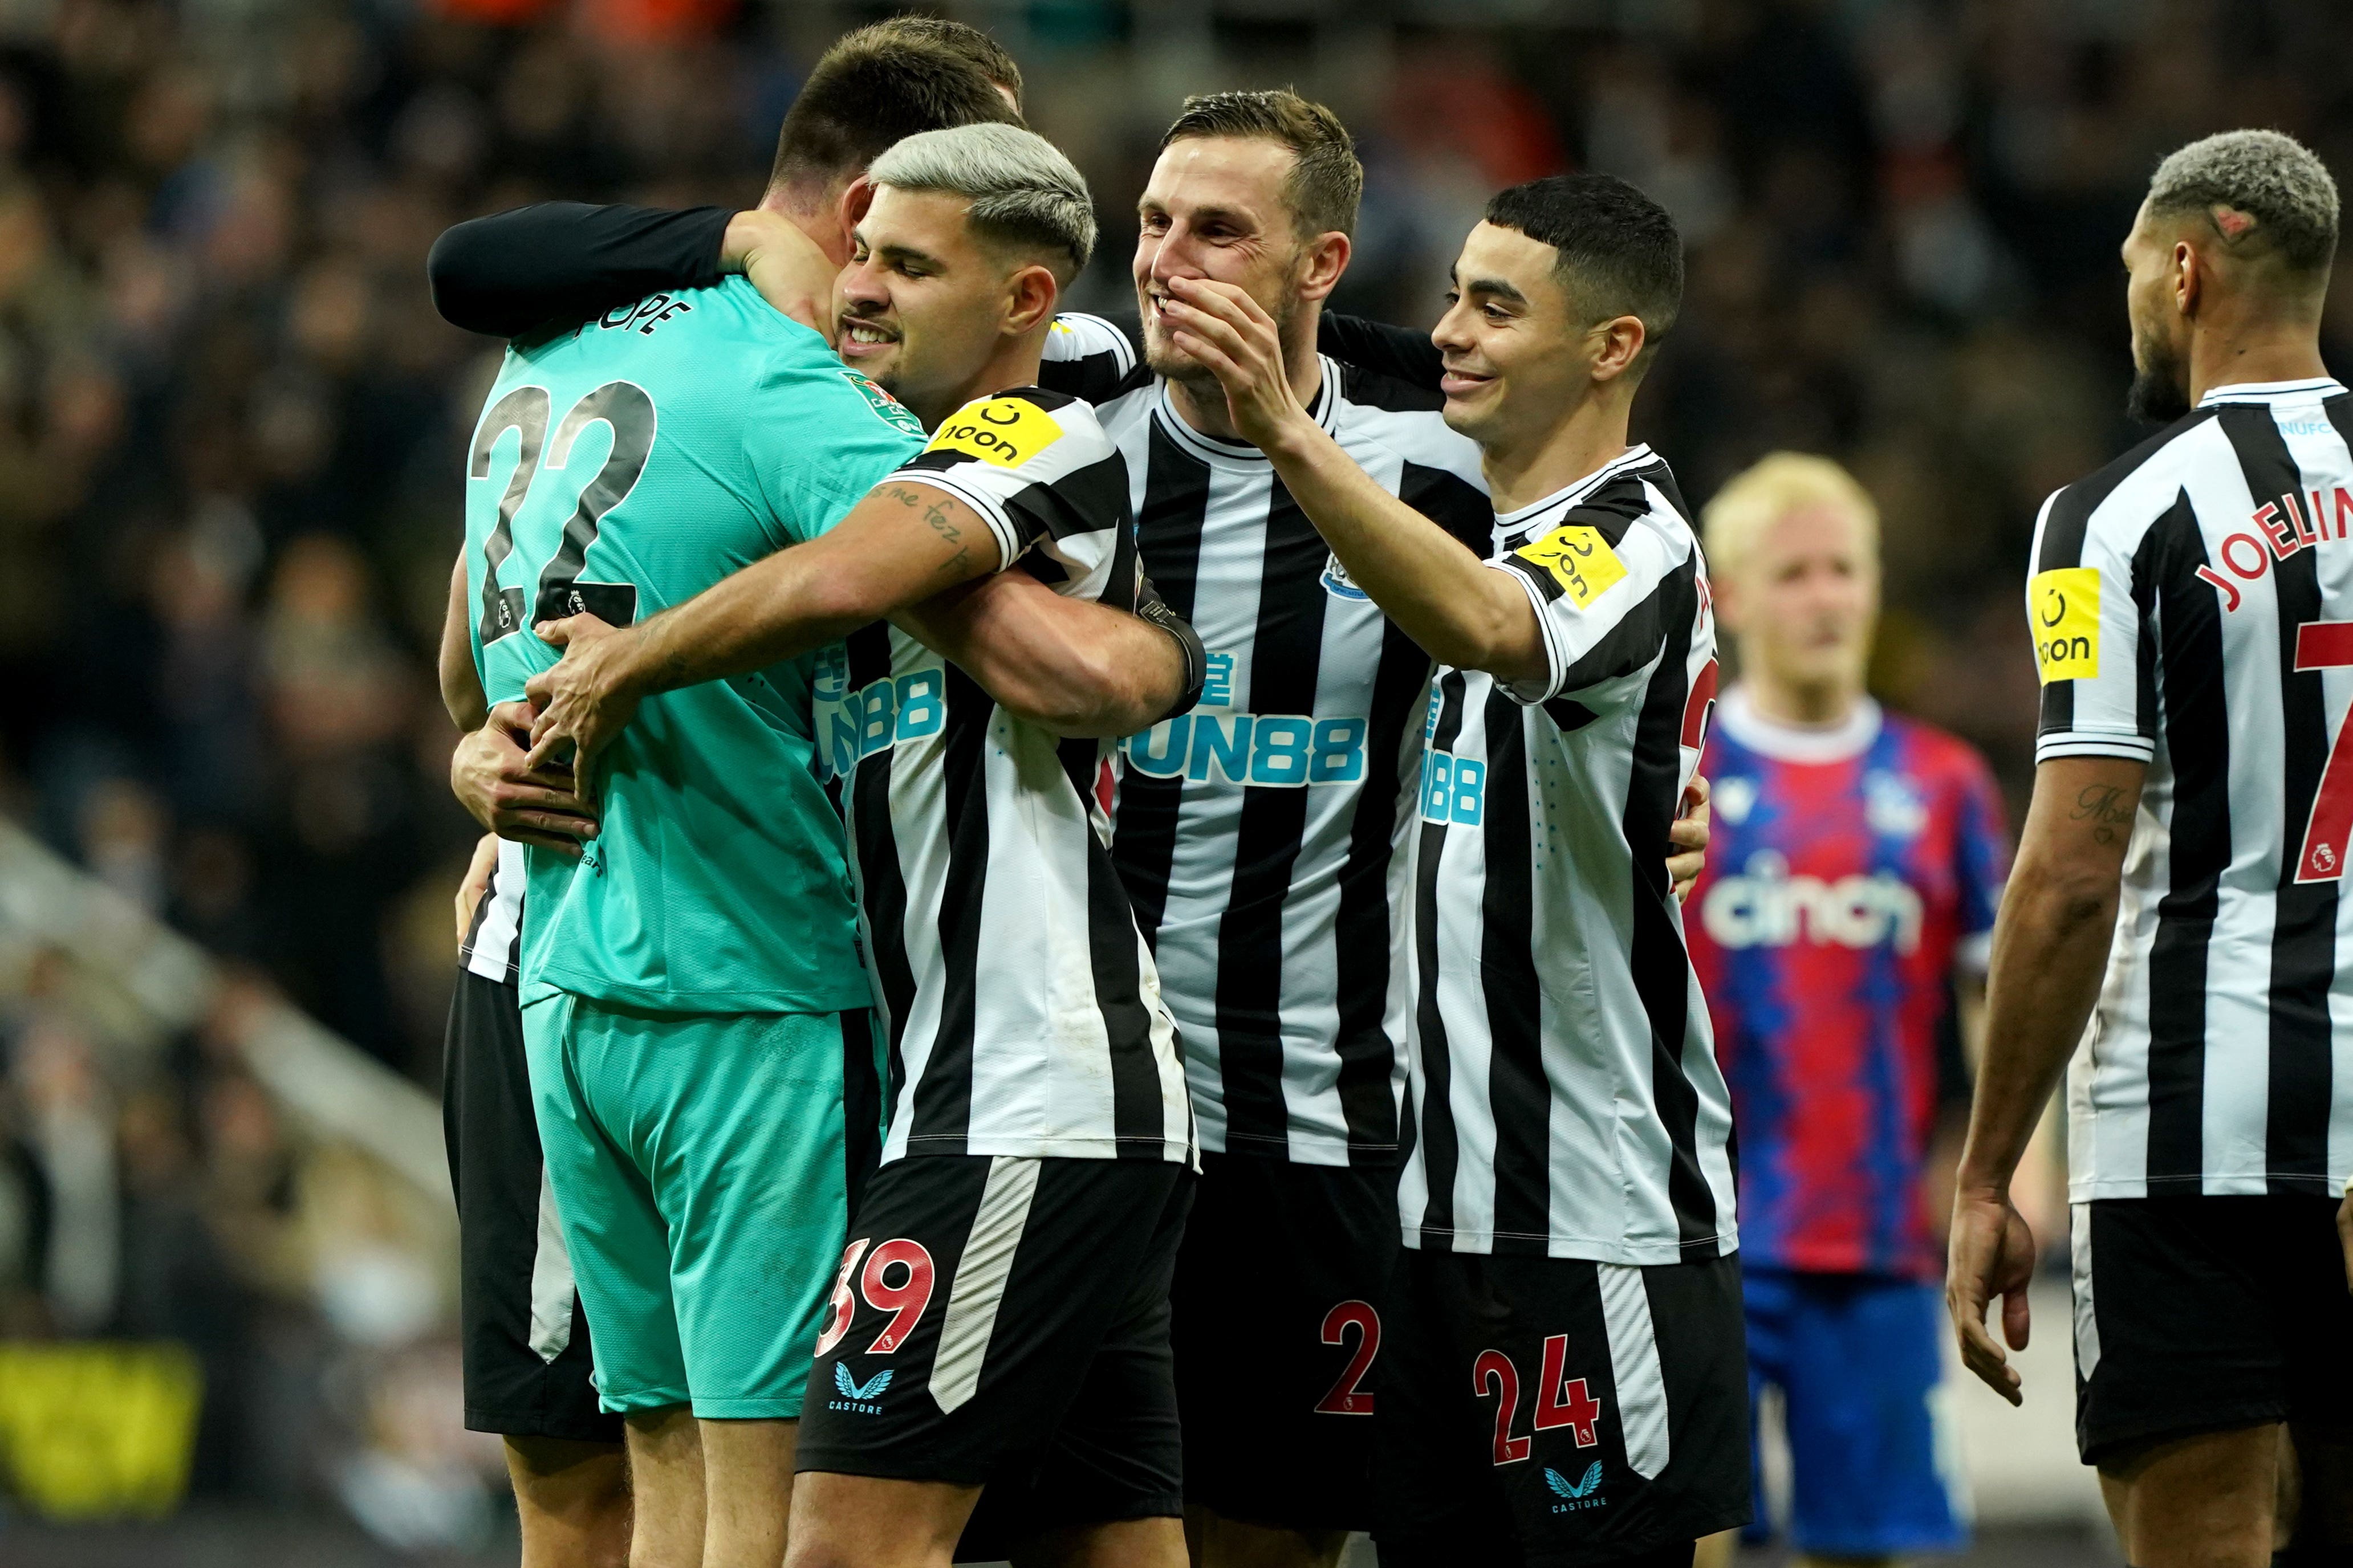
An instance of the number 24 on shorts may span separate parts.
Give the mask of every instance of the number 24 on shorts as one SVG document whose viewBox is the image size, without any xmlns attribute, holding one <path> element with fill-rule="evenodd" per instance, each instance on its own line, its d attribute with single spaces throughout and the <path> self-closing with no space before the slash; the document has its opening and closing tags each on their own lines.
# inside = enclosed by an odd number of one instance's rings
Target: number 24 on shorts
<svg viewBox="0 0 2353 1568">
<path fill-rule="evenodd" d="M 935 1273 L 932 1258 L 920 1242 L 901 1237 L 870 1248 L 871 1238 L 858 1238 L 848 1245 L 831 1299 L 831 1316 L 815 1348 L 815 1356 L 823 1357 L 838 1345 L 849 1328 L 858 1303 L 851 1291 L 854 1275 L 859 1294 L 874 1310 L 892 1314 L 891 1321 L 865 1350 L 870 1354 L 891 1353 L 902 1346 L 919 1321 L 933 1293 Z M 893 1284 L 894 1269 L 904 1270 Z"/>
</svg>

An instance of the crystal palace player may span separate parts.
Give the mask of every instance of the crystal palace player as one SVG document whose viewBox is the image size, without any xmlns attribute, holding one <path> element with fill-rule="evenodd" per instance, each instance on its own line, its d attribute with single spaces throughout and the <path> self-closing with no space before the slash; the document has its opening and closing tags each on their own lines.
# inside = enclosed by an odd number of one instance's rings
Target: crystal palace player
<svg viewBox="0 0 2353 1568">
<path fill-rule="evenodd" d="M 2302 1507 L 2282 1562 L 2343 1563 L 2353 1549 L 2353 1305 L 2332 1219 L 2353 1164 L 2353 956 L 2341 879 L 2353 842 L 2353 765 L 2345 722 L 2353 689 L 2353 395 L 2327 374 L 2317 342 L 2339 216 L 2336 184 L 2313 153 L 2276 132 L 2242 131 L 2205 139 L 2163 161 L 2124 246 L 2137 412 L 2172 424 L 2044 505 L 2027 596 L 2043 689 L 2035 791 L 1994 943 L 1985 1061 L 1957 1194 L 1948 1290 L 1954 1322 L 1971 1370 L 2015 1403 L 2023 1391 L 1984 1321 L 1997 1294 L 2010 1344 L 2023 1343 L 2035 1243 L 2007 1194 L 2011 1173 L 2068 1055 L 2078 1441 L 2136 1568 L 2255 1568 L 2272 1562 L 2284 1424 L 2299 1464 Z"/>
<path fill-rule="evenodd" d="M 1979 984 L 2007 855 L 1997 790 L 1982 760 L 1961 741 L 1878 709 L 1862 686 L 1879 587 L 1877 512 L 1861 486 L 1829 459 L 1782 452 L 1729 481 L 1706 508 L 1704 538 L 1720 621 L 1735 637 L 1743 679 L 1724 695 L 1703 763 L 1715 785 L 1715 862 L 1694 895 L 1690 938 L 1741 1131 L 1740 1209 L 1753 1390 L 1767 1383 L 1782 1390 L 1795 1471 L 1795 1542 L 1810 1558 L 1863 1563 L 1961 1545 L 1966 1532 L 1939 1433 L 1941 1244 L 1927 1210 L 1926 1170 L 1944 1085 L 1960 1083 L 1956 986 Z"/>
<path fill-rule="evenodd" d="M 1400 1188 L 1405 1253 L 1384 1314 L 1390 1369 L 1381 1393 L 1382 1560 L 1392 1564 L 1688 1563 L 1694 1538 L 1745 1521 L 1749 1495 L 1728 1102 L 1668 880 L 1653 853 L 1696 766 L 1716 671 L 1704 571 L 1667 465 L 1626 437 L 1632 394 L 1681 299 L 1682 246 L 1667 214 L 1622 181 L 1586 174 L 1541 180 L 1497 195 L 1455 267 L 1457 295 L 1432 337 L 1445 354 L 1447 423 L 1477 439 L 1497 510 L 1493 555 L 1483 561 L 1353 464 L 1295 395 L 1274 319 L 1232 286 L 1173 279 L 1165 312 L 1176 342 L 1219 374 L 1237 425 L 1270 458 L 1355 584 L 1441 664 L 1425 726 L 1409 919 L 1412 1145 Z"/>
</svg>

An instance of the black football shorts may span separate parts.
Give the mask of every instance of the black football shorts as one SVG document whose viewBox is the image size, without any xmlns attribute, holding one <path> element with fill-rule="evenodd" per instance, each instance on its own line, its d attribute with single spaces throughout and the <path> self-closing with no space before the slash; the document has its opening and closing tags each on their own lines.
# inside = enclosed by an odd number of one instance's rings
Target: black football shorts
<svg viewBox="0 0 2353 1568">
<path fill-rule="evenodd" d="M 1383 1369 L 1384 1327 L 1378 1308 L 1400 1248 L 1395 1168 L 1306 1165 L 1251 1155 L 1207 1153 L 1176 1268 L 1172 1328 L 1178 1402 L 1183 1414 L 1185 1491 L 1187 1501 L 1245 1522 L 1305 1531 L 1368 1531 L 1376 1521 L 1371 1466 Z"/>
<path fill-rule="evenodd" d="M 2353 1423 L 2353 1303 L 2335 1222 L 2337 1201 L 2322 1196 L 2284 1194 L 2098 1200 L 2073 1205 L 2071 1214 L 2079 1452 L 2095 1466 L 2146 1443 L 2284 1420 Z"/>
<path fill-rule="evenodd" d="M 448 1024 L 444 1068 L 445 1138 L 460 1221 L 460 1315 L 465 1424 L 470 1429 L 507 1435 L 619 1443 L 623 1421 L 601 1411 L 594 1383 L 589 1334 L 543 1168 L 542 1149 L 528 1079 L 517 987 L 460 968 Z"/>
<path fill-rule="evenodd" d="M 1169 1287 L 1195 1181 L 1185 1166 L 1155 1161 L 927 1155 L 898 1159 L 874 1173 L 857 1209 L 803 1408 L 797 1469 L 983 1486 L 958 1561 L 1003 1557 L 1013 1543 L 1054 1526 L 1182 1515 L 1182 1456 L 1169 1344 Z"/>
<path fill-rule="evenodd" d="M 1651 1553 L 1688 1556 L 1689 1542 L 1750 1519 L 1748 1397 L 1742 1294 L 1736 1257 L 1640 1268 L 1578 1260 L 1404 1250 L 1389 1297 L 1377 1471 L 1386 1519 L 1375 1531 L 1384 1568 L 1571 1568 L 1642 1561 Z"/>
</svg>

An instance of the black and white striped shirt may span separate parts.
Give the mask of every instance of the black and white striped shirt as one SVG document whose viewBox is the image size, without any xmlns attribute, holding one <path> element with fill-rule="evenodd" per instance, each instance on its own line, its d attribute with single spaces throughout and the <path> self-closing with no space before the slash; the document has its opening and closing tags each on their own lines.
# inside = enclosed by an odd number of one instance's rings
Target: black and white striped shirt
<svg viewBox="0 0 2353 1568">
<path fill-rule="evenodd" d="M 1400 952 L 1404 856 L 1420 743 L 1414 731 L 1431 662 L 1354 585 L 1257 448 L 1201 435 L 1187 424 L 1117 328 L 1093 318 L 1064 316 L 1049 341 L 1049 378 L 1088 394 L 1127 462 L 1144 566 L 1173 609 L 1194 625 L 1209 654 L 1209 679 L 1198 706 L 1124 745 L 1113 848 L 1178 1022 L 1204 1148 L 1326 1165 L 1394 1163 L 1407 996 Z M 1368 474 L 1485 554 L 1493 522 L 1475 446 L 1443 425 L 1439 395 L 1326 359 L 1313 414 Z"/>
<path fill-rule="evenodd" d="M 2353 902 L 2339 898 L 2345 859 L 2353 850 L 2353 758 L 2337 752 L 2353 679 L 2353 395 L 2326 380 L 2217 387 L 2196 410 L 2103 469 L 2052 496 L 2039 519 L 2028 600 L 2043 686 L 2038 759 L 2104 755 L 2148 763 L 2105 984 L 2069 1079 L 2071 1189 L 2075 1201 L 2179 1194 L 2338 1194 L 2353 1163 Z"/>
<path fill-rule="evenodd" d="M 519 986 L 520 926 L 527 877 L 522 844 L 501 838 L 491 885 L 476 907 L 473 921 L 460 948 L 460 968 L 480 977 Z"/>
<path fill-rule="evenodd" d="M 1406 1245 L 1428 1249 L 1560 1257 L 1640 1267 L 1717 1257 L 1736 1247 L 1729 1101 L 1661 850 L 1697 762 L 1715 686 L 1715 637 L 1704 563 L 1670 469 L 1642 446 L 1539 503 L 1496 518 L 1495 568 L 1525 586 L 1541 623 L 1550 673 L 1535 685 L 1513 689 L 1483 672 L 1441 668 L 1429 705 L 1413 872 L 1411 1144 L 1399 1191 Z"/>
<path fill-rule="evenodd" d="M 1113 742 L 1067 741 L 1004 711 L 965 673 L 896 627 L 879 623 L 851 635 L 844 651 L 823 659 L 815 687 L 821 765 L 840 777 L 870 965 L 889 1032 L 892 1109 L 882 1160 L 928 1153 L 1191 1161 L 1195 1143 L 1175 1026 L 1110 853 L 1105 778 Z M 1133 608 L 1140 588 L 1124 465 L 1089 406 L 1064 395 L 1026 387 L 974 402 L 942 424 L 926 449 L 881 483 L 935 486 L 973 506 L 996 536 L 1005 559 L 1068 594 Z"/>
</svg>

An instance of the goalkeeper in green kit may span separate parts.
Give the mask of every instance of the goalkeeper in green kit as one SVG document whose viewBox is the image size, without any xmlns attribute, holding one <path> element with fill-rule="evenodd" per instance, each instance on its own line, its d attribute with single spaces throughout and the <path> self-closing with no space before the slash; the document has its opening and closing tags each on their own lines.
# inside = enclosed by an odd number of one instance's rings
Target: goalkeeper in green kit
<svg viewBox="0 0 2353 1568">
<path fill-rule="evenodd" d="M 839 820 L 819 781 L 810 718 L 820 660 L 808 657 L 648 699 L 578 787 L 596 803 L 600 828 L 577 857 L 532 847 L 521 965 L 523 1026 L 546 1167 L 589 1321 L 602 1405 L 625 1415 L 637 1514 L 632 1560 L 774 1563 L 781 1558 L 797 1415 L 854 1187 L 876 1153 L 882 1099 Z M 584 613 L 623 626 L 687 599 L 767 555 L 825 532 L 924 442 L 918 421 L 739 277 L 712 288 L 654 295 L 574 330 L 513 345 L 470 447 L 464 611 L 485 696 L 510 704 L 560 655 L 532 628 Z M 972 674 L 1004 706 L 1076 733 L 1122 733 L 1158 716 L 1139 685 L 1183 689 L 1185 664 L 1171 637 L 1128 614 L 1067 597 L 1021 573 L 991 576 L 893 618 Z M 869 58 L 852 93 L 818 67 L 786 122 L 768 199 L 828 251 L 842 252 L 870 161 L 901 135 L 937 126 L 1017 119 L 986 74 L 934 48 L 900 42 L 911 68 L 897 102 Z"/>
</svg>

